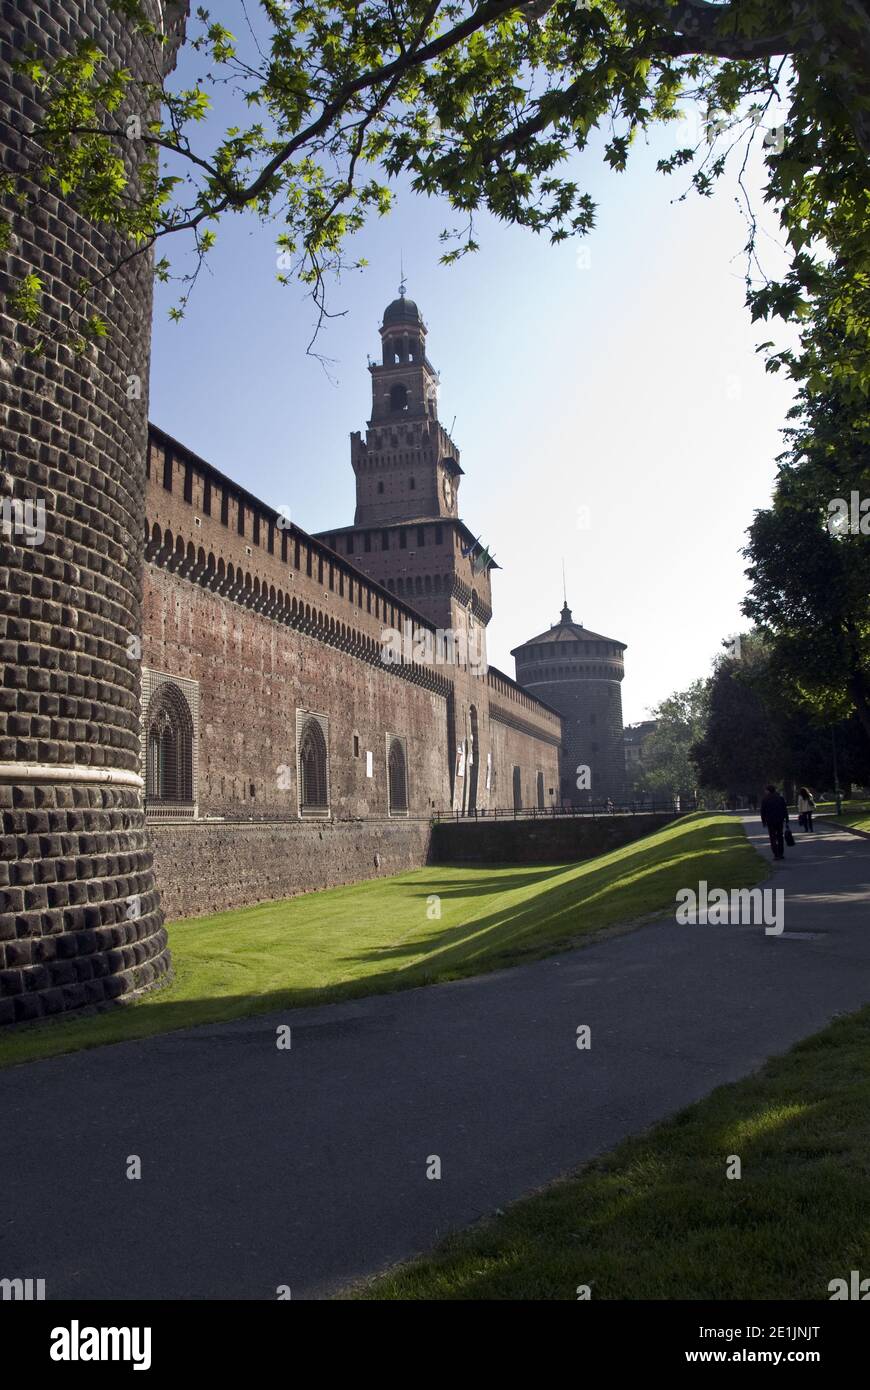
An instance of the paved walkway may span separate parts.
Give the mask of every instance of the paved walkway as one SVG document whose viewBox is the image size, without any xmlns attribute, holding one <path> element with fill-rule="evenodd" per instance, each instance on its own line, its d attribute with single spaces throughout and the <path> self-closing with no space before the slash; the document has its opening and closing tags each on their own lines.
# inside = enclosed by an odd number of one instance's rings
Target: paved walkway
<svg viewBox="0 0 870 1390">
<path fill-rule="evenodd" d="M 0 1277 L 45 1277 L 49 1298 L 275 1298 L 278 1285 L 290 1285 L 293 1298 L 315 1298 L 432 1245 L 448 1230 L 468 1224 L 732 1079 L 870 999 L 870 842 L 820 825 L 815 840 L 802 838 L 769 882 L 786 890 L 786 933 L 778 938 L 753 927 L 679 926 L 671 919 L 537 964 L 452 984 L 183 1032 L 36 1063 L 0 1073 Z M 574 1038 L 580 1024 L 592 1026 L 592 1051 L 578 1052 Z M 292 1050 L 275 1049 L 277 1024 L 292 1024 Z M 125 1177 L 128 1154 L 142 1158 L 141 1180 Z M 442 1160 L 441 1181 L 425 1177 L 430 1154 Z M 763 848 L 766 838 L 751 822 L 750 835 Z"/>
</svg>

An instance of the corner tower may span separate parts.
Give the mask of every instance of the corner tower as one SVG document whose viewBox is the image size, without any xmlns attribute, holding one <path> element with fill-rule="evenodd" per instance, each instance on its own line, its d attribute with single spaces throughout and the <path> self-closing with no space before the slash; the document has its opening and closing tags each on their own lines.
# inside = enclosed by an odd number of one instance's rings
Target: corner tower
<svg viewBox="0 0 870 1390">
<path fill-rule="evenodd" d="M 623 679 L 625 644 L 576 624 L 566 601 L 557 624 L 513 650 L 517 683 L 558 711 L 563 719 L 563 740 L 560 761 L 560 800 L 580 805 L 606 800 L 623 801 L 625 794 L 625 777 L 621 683 Z M 578 788 L 578 768 L 589 768 L 590 787 Z"/>
<path fill-rule="evenodd" d="M 112 325 L 109 337 L 76 357 L 64 343 L 53 352 L 36 350 L 39 332 L 3 317 L 0 383 L 0 496 L 44 515 L 44 528 L 28 536 L 5 520 L 0 527 L 0 629 L 4 633 L 0 733 L 0 829 L 4 845 L 0 895 L 0 1024 L 24 1022 L 147 990 L 169 971 L 167 939 L 145 831 L 140 754 L 141 581 L 153 264 L 150 253 L 130 257 L 129 243 L 93 223 L 73 199 L 64 202 L 31 184 L 39 199 L 34 210 L 4 194 L 4 206 L 16 233 L 16 245 L 0 266 L 0 294 L 5 298 L 26 273 L 40 271 L 42 311 L 49 324 L 79 327 L 70 305 L 70 289 L 85 275 L 97 286 L 88 306 Z M 144 32 L 111 0 L 84 0 L 62 7 L 50 0 L 20 0 L 5 8 L 0 29 L 0 138 L 5 169 L 32 169 L 32 131 L 40 118 L 38 89 L 17 63 L 31 43 L 52 60 L 71 57 L 85 40 L 94 41 L 133 81 L 117 116 L 136 111 L 136 93 L 171 66 L 183 34 L 187 3 L 146 0 L 142 9 L 154 32 Z M 127 385 L 137 380 L 144 389 L 130 400 Z M 135 172 L 135 141 L 130 141 L 129 170 Z"/>
</svg>

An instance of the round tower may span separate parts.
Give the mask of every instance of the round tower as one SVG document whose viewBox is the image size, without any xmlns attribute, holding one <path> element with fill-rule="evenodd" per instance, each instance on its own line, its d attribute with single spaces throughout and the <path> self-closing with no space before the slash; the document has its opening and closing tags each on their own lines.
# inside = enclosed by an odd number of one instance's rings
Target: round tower
<svg viewBox="0 0 870 1390">
<path fill-rule="evenodd" d="M 18 1022 L 131 995 L 156 983 L 169 967 L 166 935 L 145 838 L 140 759 L 141 582 L 152 283 L 152 259 L 142 254 L 108 279 L 87 306 L 108 323 L 108 337 L 78 354 L 58 341 L 30 357 L 39 335 L 4 316 L 0 401 L 0 665 L 3 673 L 0 709 L 0 1023 Z M 6 172 L 27 169 L 32 159 L 39 90 L 11 65 L 32 45 L 50 60 L 73 53 L 81 41 L 93 39 L 112 65 L 153 82 L 156 64 L 171 65 L 187 6 L 146 0 L 147 16 L 173 40 L 167 47 L 140 33 L 108 0 L 79 0 L 60 11 L 54 0 L 17 0 L 0 19 L 0 140 Z M 48 324 L 70 327 L 71 293 L 80 280 L 108 274 L 125 248 L 55 196 L 41 192 L 30 222 L 11 198 L 4 209 L 14 236 L 9 256 L 0 259 L 0 294 L 4 299 L 29 271 L 41 276 L 41 308 Z M 134 171 L 137 152 L 133 139 L 127 156 Z"/>
<path fill-rule="evenodd" d="M 563 737 L 560 759 L 560 800 L 578 805 L 625 799 L 625 777 L 621 693 L 626 645 L 575 623 L 566 601 L 557 624 L 514 649 L 517 683 L 555 709 L 562 715 Z"/>
</svg>

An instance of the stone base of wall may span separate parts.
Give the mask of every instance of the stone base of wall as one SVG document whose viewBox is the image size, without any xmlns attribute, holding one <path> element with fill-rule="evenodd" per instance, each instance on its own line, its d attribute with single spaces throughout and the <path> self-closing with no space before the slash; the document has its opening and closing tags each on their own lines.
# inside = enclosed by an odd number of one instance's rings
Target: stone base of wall
<svg viewBox="0 0 870 1390">
<path fill-rule="evenodd" d="M 169 921 L 295 896 L 302 893 L 395 874 L 421 867 L 428 862 L 431 830 L 428 820 L 390 820 L 250 823 L 193 821 L 148 824 L 148 837 L 164 914 Z"/>
<path fill-rule="evenodd" d="M 167 941 L 145 838 L 144 819 L 139 792 L 123 786 L 53 785 L 30 783 L 0 785 L 0 1024 L 25 1022 L 85 1006 L 99 1005 L 141 992 L 156 983 L 170 969 Z"/>
<path fill-rule="evenodd" d="M 578 861 L 604 854 L 662 828 L 679 817 L 671 813 L 595 817 L 568 817 L 550 820 L 519 819 L 515 820 L 442 822 L 433 827 L 431 857 L 434 863 L 553 863 Z"/>
</svg>

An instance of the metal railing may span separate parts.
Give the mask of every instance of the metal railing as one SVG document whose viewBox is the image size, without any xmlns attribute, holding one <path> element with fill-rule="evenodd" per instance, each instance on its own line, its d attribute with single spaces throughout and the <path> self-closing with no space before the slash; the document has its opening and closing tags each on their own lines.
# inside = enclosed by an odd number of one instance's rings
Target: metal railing
<svg viewBox="0 0 870 1390">
<path fill-rule="evenodd" d="M 609 802 L 593 803 L 583 806 L 559 806 L 523 808 L 481 808 L 473 810 L 451 810 L 434 812 L 432 818 L 434 822 L 497 821 L 526 819 L 546 821 L 567 818 L 571 819 L 584 818 L 598 819 L 614 816 L 653 814 L 686 814 L 699 808 L 694 801 L 683 797 L 678 804 L 674 800 L 646 802 Z"/>
<path fill-rule="evenodd" d="M 151 820 L 174 819 L 195 819 L 197 815 L 197 804 L 194 802 L 166 800 L 146 797 L 144 806 L 146 819 Z"/>
</svg>

